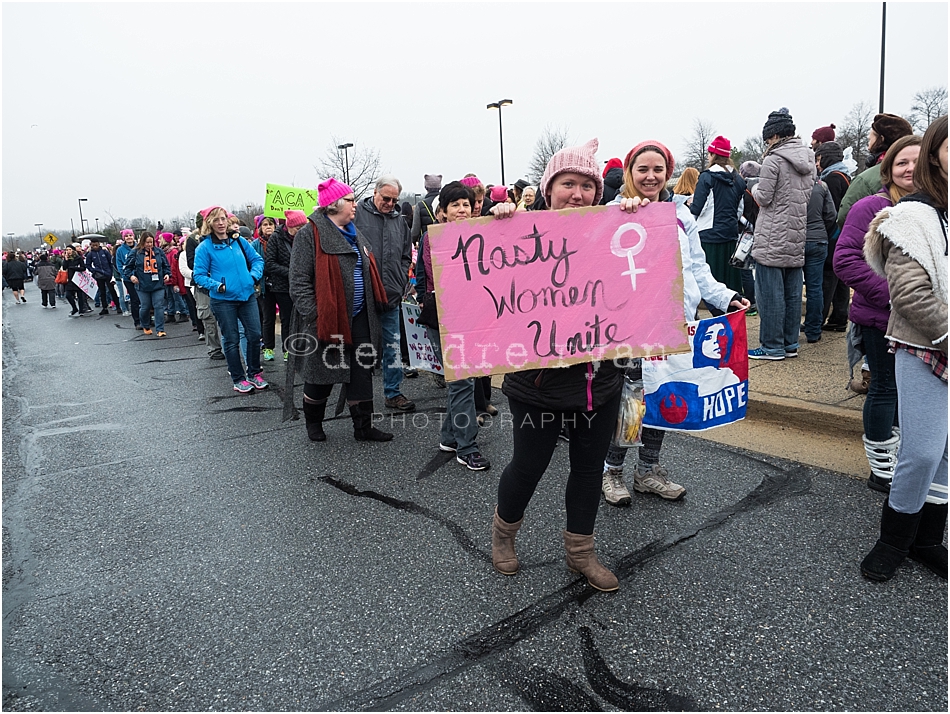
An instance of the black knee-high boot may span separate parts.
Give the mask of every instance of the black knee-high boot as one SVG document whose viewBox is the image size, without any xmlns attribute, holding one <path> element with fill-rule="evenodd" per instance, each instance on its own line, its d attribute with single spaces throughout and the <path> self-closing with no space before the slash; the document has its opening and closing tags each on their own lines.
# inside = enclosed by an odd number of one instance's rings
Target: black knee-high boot
<svg viewBox="0 0 950 714">
<path fill-rule="evenodd" d="M 393 434 L 381 431 L 372 426 L 373 401 L 363 401 L 349 407 L 354 426 L 354 438 L 358 441 L 370 441 L 381 442 L 393 440 Z"/>
<path fill-rule="evenodd" d="M 323 428 L 323 422 L 325 415 L 327 401 L 317 402 L 311 402 L 304 398 L 303 404 L 303 408 L 308 436 L 310 440 L 319 442 L 326 441 L 326 435 Z"/>
</svg>

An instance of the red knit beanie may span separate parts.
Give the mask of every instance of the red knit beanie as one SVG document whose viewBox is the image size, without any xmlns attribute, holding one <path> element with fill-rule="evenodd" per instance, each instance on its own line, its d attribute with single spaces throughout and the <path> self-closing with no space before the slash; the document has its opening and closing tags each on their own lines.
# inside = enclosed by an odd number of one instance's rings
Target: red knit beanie
<svg viewBox="0 0 950 714">
<path fill-rule="evenodd" d="M 706 149 L 709 153 L 725 157 L 729 157 L 731 154 L 731 144 L 729 140 L 722 136 L 717 136 Z"/>
<path fill-rule="evenodd" d="M 604 170 L 602 175 L 605 179 L 607 174 L 612 168 L 623 168 L 623 162 L 618 158 L 611 158 L 607 163 Z"/>
<path fill-rule="evenodd" d="M 833 123 L 828 126 L 820 127 L 814 131 L 811 137 L 814 140 L 821 143 L 831 142 L 835 140 L 835 131 L 836 127 Z"/>
</svg>

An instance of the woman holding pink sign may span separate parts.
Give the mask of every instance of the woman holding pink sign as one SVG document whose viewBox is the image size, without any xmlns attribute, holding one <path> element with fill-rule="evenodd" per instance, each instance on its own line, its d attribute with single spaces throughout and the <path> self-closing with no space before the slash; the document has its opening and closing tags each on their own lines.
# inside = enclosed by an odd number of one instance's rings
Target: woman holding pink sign
<svg viewBox="0 0 950 714">
<path fill-rule="evenodd" d="M 563 533 L 567 567 L 587 577 L 588 583 L 598 590 L 609 592 L 619 589 L 619 581 L 612 572 L 600 563 L 594 551 L 594 527 L 599 505 L 602 463 L 615 427 L 621 399 L 622 372 L 612 360 L 598 363 L 584 363 L 562 368 L 534 369 L 505 375 L 503 391 L 508 398 L 512 417 L 514 447 L 512 459 L 501 475 L 492 531 L 492 562 L 496 570 L 505 575 L 514 575 L 520 569 L 513 543 L 531 498 L 553 455 L 563 425 L 570 426 L 570 474 L 565 492 L 566 527 Z M 541 179 L 539 191 L 546 205 L 555 210 L 597 205 L 603 193 L 603 179 L 595 155 L 599 143 L 594 139 L 581 146 L 562 149 L 551 158 Z M 515 204 L 501 204 L 492 209 L 497 219 L 514 215 Z"/>
</svg>

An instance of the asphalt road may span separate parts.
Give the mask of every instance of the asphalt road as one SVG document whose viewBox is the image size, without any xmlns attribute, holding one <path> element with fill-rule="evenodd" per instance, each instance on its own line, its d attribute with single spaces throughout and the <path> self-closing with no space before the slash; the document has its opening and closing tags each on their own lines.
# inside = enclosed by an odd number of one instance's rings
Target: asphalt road
<svg viewBox="0 0 950 714">
<path fill-rule="evenodd" d="M 68 307 L 41 310 L 35 286 L 27 284 L 28 305 L 14 306 L 9 292 L 3 294 L 3 709 L 10 710 L 786 710 L 947 711 L 947 584 L 909 560 L 889 584 L 868 583 L 857 566 L 876 538 L 881 499 L 856 479 L 678 434 L 667 439 L 663 460 L 689 492 L 681 503 L 635 493 L 630 509 L 600 508 L 597 551 L 622 580 L 619 593 L 599 594 L 564 567 L 561 535 L 568 449 L 560 447 L 528 511 L 517 545 L 524 570 L 510 579 L 491 569 L 489 530 L 498 477 L 511 454 L 511 428 L 497 421 L 479 437 L 493 469 L 473 474 L 438 452 L 437 416 L 446 395 L 427 377 L 405 381 L 404 390 L 420 407 L 388 444 L 356 443 L 348 419 L 329 421 L 324 445 L 308 442 L 302 421 L 280 423 L 283 362 L 266 365 L 274 388 L 247 396 L 233 393 L 222 362 L 211 362 L 188 324 L 170 324 L 168 339 L 148 338 L 132 330 L 130 317 L 67 319 Z M 493 401 L 505 412 L 506 400 L 498 391 Z"/>
</svg>

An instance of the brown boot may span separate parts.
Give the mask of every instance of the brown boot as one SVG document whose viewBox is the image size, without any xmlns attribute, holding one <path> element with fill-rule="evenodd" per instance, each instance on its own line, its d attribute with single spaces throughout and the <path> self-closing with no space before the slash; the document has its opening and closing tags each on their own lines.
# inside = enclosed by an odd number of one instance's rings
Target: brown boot
<svg viewBox="0 0 950 714">
<path fill-rule="evenodd" d="M 514 547 L 515 537 L 523 522 L 523 518 L 515 523 L 509 523 L 500 518 L 496 507 L 493 520 L 492 531 L 492 562 L 495 569 L 502 574 L 508 576 L 516 574 L 519 569 L 519 563 Z"/>
<path fill-rule="evenodd" d="M 585 575 L 590 585 L 596 589 L 605 592 L 611 592 L 619 589 L 619 582 L 615 575 L 600 563 L 594 551 L 594 535 L 582 535 L 571 533 L 565 530 L 563 533 L 567 565 L 570 570 Z"/>
</svg>

